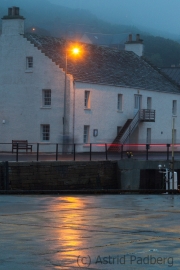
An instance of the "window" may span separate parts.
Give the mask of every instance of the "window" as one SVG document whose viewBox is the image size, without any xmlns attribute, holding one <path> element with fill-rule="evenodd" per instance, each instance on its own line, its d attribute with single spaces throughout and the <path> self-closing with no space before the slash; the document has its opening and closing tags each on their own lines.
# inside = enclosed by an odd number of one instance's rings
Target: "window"
<svg viewBox="0 0 180 270">
<path fill-rule="evenodd" d="M 149 109 L 150 110 L 152 106 L 152 98 L 151 97 L 147 97 L 147 109 Z"/>
<path fill-rule="evenodd" d="M 84 132 L 83 141 L 84 143 L 88 143 L 89 141 L 89 126 L 86 126 L 85 124 L 84 128 Z"/>
<path fill-rule="evenodd" d="M 121 111 L 122 111 L 122 94 L 118 94 L 117 107 L 118 110 Z"/>
<path fill-rule="evenodd" d="M 26 60 L 26 69 L 32 69 L 33 67 L 33 57 L 27 57 Z"/>
<path fill-rule="evenodd" d="M 122 128 L 122 126 L 117 126 L 117 134 L 118 136 Z"/>
<path fill-rule="evenodd" d="M 90 91 L 85 91 L 84 100 L 84 107 L 88 109 L 90 108 Z"/>
<path fill-rule="evenodd" d="M 173 115 L 177 115 L 177 100 L 173 100 L 172 103 L 172 113 Z"/>
<path fill-rule="evenodd" d="M 134 98 L 135 98 L 134 101 L 134 108 L 137 110 L 139 110 L 141 106 L 141 96 L 139 95 L 135 95 Z"/>
<path fill-rule="evenodd" d="M 43 98 L 43 106 L 47 107 L 46 106 L 48 107 L 51 106 L 51 90 L 49 89 L 45 90 L 42 90 Z"/>
<path fill-rule="evenodd" d="M 50 125 L 44 124 L 46 125 L 42 125 L 41 127 L 42 131 L 42 140 L 45 141 L 49 141 L 50 139 Z"/>
</svg>

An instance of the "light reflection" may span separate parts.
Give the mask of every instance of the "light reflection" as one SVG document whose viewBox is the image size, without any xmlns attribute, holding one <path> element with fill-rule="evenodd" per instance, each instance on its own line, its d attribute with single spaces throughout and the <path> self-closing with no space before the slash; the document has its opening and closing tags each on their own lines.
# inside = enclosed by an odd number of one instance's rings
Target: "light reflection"
<svg viewBox="0 0 180 270">
<path fill-rule="evenodd" d="M 65 210 L 72 209 L 82 209 L 83 203 L 83 199 L 82 199 L 79 197 L 61 197 L 61 199 L 58 204 L 51 205 L 51 210 L 55 211 L 56 210 L 62 210 L 60 209 L 64 210 L 67 209 Z"/>
<path fill-rule="evenodd" d="M 82 216 L 85 210 L 83 207 L 84 203 L 83 202 L 83 198 L 77 197 L 62 197 L 59 201 L 54 204 L 50 205 L 50 211 L 52 211 L 53 216 L 53 220 L 55 220 L 55 225 L 52 231 L 52 235 L 53 239 L 58 239 L 55 244 L 53 240 L 50 248 L 54 250 L 54 244 L 59 251 L 53 255 L 53 260 L 57 261 L 61 261 L 63 266 L 67 265 L 70 266 L 77 266 L 77 257 L 80 255 L 85 256 L 84 252 L 86 252 L 86 248 L 88 247 L 89 239 L 87 236 L 87 231 L 80 229 L 86 224 L 82 220 Z M 69 211 L 67 216 L 68 209 Z M 65 210 L 66 214 L 64 214 Z"/>
</svg>

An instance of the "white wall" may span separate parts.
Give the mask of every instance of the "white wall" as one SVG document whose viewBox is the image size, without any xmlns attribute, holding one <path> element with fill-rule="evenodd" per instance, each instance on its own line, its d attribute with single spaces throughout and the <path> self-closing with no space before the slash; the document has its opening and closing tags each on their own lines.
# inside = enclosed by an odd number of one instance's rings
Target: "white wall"
<svg viewBox="0 0 180 270">
<path fill-rule="evenodd" d="M 177 100 L 177 113 L 175 127 L 178 139 L 179 134 L 180 118 L 180 95 L 169 93 L 165 93 L 153 91 L 140 90 L 128 88 L 82 83 L 76 83 L 75 102 L 76 113 L 75 114 L 75 121 L 76 127 L 75 134 L 76 142 L 83 144 L 83 129 L 84 125 L 90 125 L 90 138 L 89 142 L 94 143 L 112 143 L 117 134 L 117 126 L 123 126 L 127 119 L 133 118 L 134 114 L 134 95 L 138 94 L 142 96 L 141 109 L 147 109 L 147 98 L 152 96 L 152 107 L 156 112 L 156 117 L 155 122 L 141 122 L 138 128 L 131 138 L 131 143 L 146 143 L 147 135 L 147 128 L 151 128 L 152 133 L 151 138 L 151 143 L 171 143 L 172 135 L 172 99 Z M 91 109 L 89 110 L 84 109 L 84 91 L 87 90 L 91 92 Z M 119 112 L 117 109 L 117 94 L 123 94 L 123 111 Z M 93 129 L 98 129 L 98 137 L 93 137 Z M 82 149 L 86 149 L 85 145 Z"/>
<path fill-rule="evenodd" d="M 141 43 L 125 43 L 125 50 L 127 51 L 131 51 L 138 55 L 138 56 L 142 56 L 143 55 L 144 45 Z"/>
<path fill-rule="evenodd" d="M 22 19 L 8 19 L 10 20 L 4 19 L 6 20 L 2 20 L 2 34 L 9 35 L 25 34 L 24 33 L 24 20 Z"/>
<path fill-rule="evenodd" d="M 31 143 L 42 142 L 40 128 L 42 124 L 50 124 L 50 143 L 62 143 L 63 133 L 64 95 L 64 82 L 65 76 L 63 71 L 21 35 L 19 35 L 19 31 L 22 27 L 21 23 L 16 25 L 16 29 L 12 28 L 10 32 L 10 25 L 8 22 L 7 29 L 4 25 L 3 33 L 0 37 L 0 143 L 11 143 L 12 139 L 27 140 Z M 140 123 L 139 127 L 132 137 L 130 142 L 139 143 L 146 143 L 147 128 L 151 128 L 152 132 L 152 143 L 171 143 L 172 131 L 172 100 L 177 100 L 177 114 L 175 123 L 175 127 L 178 141 L 179 136 L 180 116 L 180 95 L 170 93 L 166 93 L 103 85 L 80 83 L 76 82 L 73 86 L 73 77 L 68 74 L 67 92 L 69 96 L 67 100 L 68 135 L 78 143 L 83 144 L 83 133 L 84 125 L 90 125 L 90 135 L 89 142 L 94 143 L 112 143 L 117 134 L 117 126 L 123 126 L 128 118 L 133 118 L 134 114 L 134 95 L 138 94 L 142 96 L 142 109 L 147 109 L 147 97 L 152 97 L 152 109 L 156 110 L 156 121 L 152 123 Z M 42 89 L 51 89 L 52 93 L 52 103 L 51 108 L 42 108 Z M 90 109 L 84 109 L 84 90 L 90 91 L 91 106 Z M 33 72 L 27 72 L 26 67 L 26 57 L 32 56 L 34 60 Z M 123 109 L 121 112 L 117 110 L 117 98 L 118 94 L 123 94 Z M 98 137 L 93 137 L 93 129 L 98 129 Z M 82 147 L 79 149 L 89 151 L 89 148 Z"/>
<path fill-rule="evenodd" d="M 2 35 L 0 38 L 0 117 L 0 142 L 4 142 L 8 143 L 15 139 L 24 140 L 26 139 L 30 142 L 41 142 L 40 129 L 40 124 L 50 124 L 50 142 L 55 143 L 62 142 L 63 124 L 62 120 L 63 116 L 64 88 L 64 72 L 22 36 L 18 35 Z M 52 95 L 52 106 L 48 109 L 42 107 L 42 89 L 51 89 Z M 32 56 L 34 61 L 33 72 L 27 72 L 26 67 L 26 56 Z M 5 124 L 1 123 L 5 119 Z"/>
</svg>

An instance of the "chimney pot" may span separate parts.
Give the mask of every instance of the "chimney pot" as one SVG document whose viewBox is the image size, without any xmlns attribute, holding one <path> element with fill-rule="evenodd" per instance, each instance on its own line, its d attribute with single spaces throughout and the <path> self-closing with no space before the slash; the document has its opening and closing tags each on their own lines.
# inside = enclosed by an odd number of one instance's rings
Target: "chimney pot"
<svg viewBox="0 0 180 270">
<path fill-rule="evenodd" d="M 129 34 L 129 42 L 132 42 L 132 34 Z"/>
<path fill-rule="evenodd" d="M 12 8 L 8 8 L 8 16 L 11 16 L 12 14 Z"/>
<path fill-rule="evenodd" d="M 8 8 L 8 16 L 19 16 L 19 7 L 15 7 L 15 6 L 11 8 Z"/>
<path fill-rule="evenodd" d="M 140 34 L 137 34 L 136 37 L 136 41 L 139 42 L 140 40 Z"/>
</svg>

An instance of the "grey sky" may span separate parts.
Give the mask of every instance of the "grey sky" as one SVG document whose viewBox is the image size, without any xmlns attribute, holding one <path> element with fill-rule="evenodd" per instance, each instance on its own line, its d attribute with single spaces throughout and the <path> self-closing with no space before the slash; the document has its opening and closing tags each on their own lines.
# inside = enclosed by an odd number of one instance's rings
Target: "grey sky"
<svg viewBox="0 0 180 270">
<path fill-rule="evenodd" d="M 55 4 L 69 7 L 79 9 L 86 9 L 90 11 L 98 17 L 102 19 L 113 23 L 122 24 L 133 25 L 137 27 L 141 30 L 145 30 L 149 32 L 153 32 L 154 34 L 167 36 L 168 35 L 173 35 L 180 36 L 180 18 L 179 14 L 180 10 L 180 0 L 0 0 L 0 6 L 2 2 L 3 3 L 8 6 L 15 5 L 22 7 L 26 5 L 28 10 L 28 5 L 34 6 L 35 9 L 38 4 L 47 5 L 47 2 L 55 3 Z"/>
<path fill-rule="evenodd" d="M 50 2 L 65 6 L 76 8 L 88 9 L 99 17 L 106 20 L 110 21 L 113 23 L 120 23 L 134 25 L 140 28 L 157 30 L 157 34 L 160 29 L 160 31 L 167 32 L 173 34 L 180 35 L 180 18 L 179 14 L 180 8 L 180 0 L 49 0 Z"/>
</svg>

